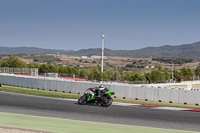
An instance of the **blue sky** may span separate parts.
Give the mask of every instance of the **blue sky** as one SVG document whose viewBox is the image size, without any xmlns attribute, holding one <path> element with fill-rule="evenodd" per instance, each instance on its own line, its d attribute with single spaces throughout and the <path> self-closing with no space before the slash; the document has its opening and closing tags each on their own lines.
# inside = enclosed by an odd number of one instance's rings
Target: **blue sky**
<svg viewBox="0 0 200 133">
<path fill-rule="evenodd" d="M 200 34 L 200 0 L 0 0 L 0 46 L 17 47 L 21 46 L 34 47 L 53 49 L 62 49 L 66 50 L 71 49 L 75 50 L 93 48 L 101 48 L 101 34 L 105 33 L 105 47 L 110 49 L 119 50 L 129 50 L 138 49 L 150 46 L 175 45 L 185 44 L 200 41 L 199 32 Z"/>
</svg>

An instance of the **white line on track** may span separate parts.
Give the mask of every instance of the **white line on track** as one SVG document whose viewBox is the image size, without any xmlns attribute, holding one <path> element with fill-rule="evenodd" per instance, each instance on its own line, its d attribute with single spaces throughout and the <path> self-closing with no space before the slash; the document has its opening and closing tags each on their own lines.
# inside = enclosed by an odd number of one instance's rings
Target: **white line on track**
<svg viewBox="0 0 200 133">
<path fill-rule="evenodd" d="M 179 111 L 186 110 L 191 110 L 187 108 L 183 108 L 169 107 L 156 107 L 152 109 L 156 109 L 169 110 L 175 110 Z"/>
<path fill-rule="evenodd" d="M 112 105 L 125 106 L 129 106 L 138 105 L 142 105 L 140 104 L 135 104 L 125 103 L 113 102 Z"/>
</svg>

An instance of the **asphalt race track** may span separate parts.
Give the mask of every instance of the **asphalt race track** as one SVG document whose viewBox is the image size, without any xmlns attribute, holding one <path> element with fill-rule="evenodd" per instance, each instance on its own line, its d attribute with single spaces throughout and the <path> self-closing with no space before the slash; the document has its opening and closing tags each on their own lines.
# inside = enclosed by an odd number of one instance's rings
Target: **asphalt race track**
<svg viewBox="0 0 200 133">
<path fill-rule="evenodd" d="M 160 128 L 181 130 L 192 131 L 200 131 L 200 113 L 198 112 L 177 111 L 165 110 L 153 109 L 137 107 L 133 107 L 121 106 L 113 105 L 109 107 L 103 107 L 95 105 L 78 105 L 77 102 L 57 99 L 46 98 L 34 96 L 30 96 L 12 93 L 0 92 L 0 112 L 4 112 L 21 114 L 51 117 L 68 119 L 90 121 L 99 122 L 119 124 L 139 126 Z"/>
</svg>

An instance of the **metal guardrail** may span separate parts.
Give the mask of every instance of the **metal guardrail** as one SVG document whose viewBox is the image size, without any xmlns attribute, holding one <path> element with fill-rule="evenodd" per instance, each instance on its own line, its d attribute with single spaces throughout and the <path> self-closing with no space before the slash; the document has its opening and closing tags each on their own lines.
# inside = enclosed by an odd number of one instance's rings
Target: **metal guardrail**
<svg viewBox="0 0 200 133">
<path fill-rule="evenodd" d="M 21 68 L 7 67 L 0 67 L 0 73 L 10 73 L 25 74 L 29 74 L 33 76 L 38 76 L 38 68 Z"/>
<path fill-rule="evenodd" d="M 174 89 L 168 88 L 161 88 L 150 86 L 151 87 L 146 86 L 140 87 L 142 86 L 129 85 L 129 84 L 107 83 L 83 82 L 81 82 L 70 80 L 56 78 L 42 77 L 37 77 L 23 76 L 11 74 L 0 74 L 0 83 L 7 85 L 23 87 L 27 88 L 40 89 L 47 90 L 64 92 L 71 93 L 83 94 L 84 92 L 87 88 L 99 86 L 100 84 L 104 84 L 106 87 L 115 92 L 115 97 L 119 98 L 144 100 L 149 101 L 167 102 L 174 103 L 189 104 L 200 105 L 200 90 L 183 90 L 178 88 Z"/>
</svg>

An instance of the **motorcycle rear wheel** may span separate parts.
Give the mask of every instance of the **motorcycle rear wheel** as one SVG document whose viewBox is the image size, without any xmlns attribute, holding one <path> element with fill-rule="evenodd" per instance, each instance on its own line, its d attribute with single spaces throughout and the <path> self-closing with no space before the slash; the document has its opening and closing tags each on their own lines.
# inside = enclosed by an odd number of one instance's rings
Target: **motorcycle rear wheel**
<svg viewBox="0 0 200 133">
<path fill-rule="evenodd" d="M 112 97 L 108 96 L 104 97 L 103 98 L 100 102 L 101 106 L 106 107 L 110 106 L 111 105 L 113 101 Z"/>
</svg>

